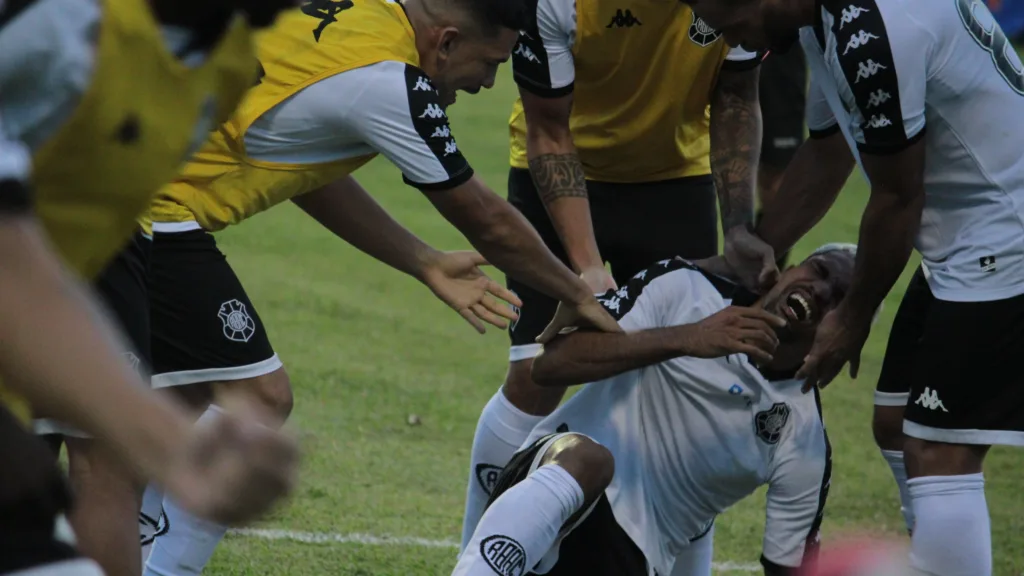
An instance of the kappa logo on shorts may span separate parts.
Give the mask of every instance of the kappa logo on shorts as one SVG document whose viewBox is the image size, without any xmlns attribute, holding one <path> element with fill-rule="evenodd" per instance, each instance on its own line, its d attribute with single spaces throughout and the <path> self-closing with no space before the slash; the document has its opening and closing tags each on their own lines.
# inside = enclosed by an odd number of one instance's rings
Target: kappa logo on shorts
<svg viewBox="0 0 1024 576">
<path fill-rule="evenodd" d="M 526 574 L 526 554 L 524 549 L 515 539 L 502 535 L 493 535 L 484 539 L 480 545 L 480 553 L 489 566 L 498 574 L 502 576 L 522 576 Z"/>
<path fill-rule="evenodd" d="M 942 401 L 939 398 L 936 390 L 925 387 L 925 389 L 915 402 L 916 405 L 920 405 L 924 408 L 933 411 L 938 410 L 949 413 Z"/>
<path fill-rule="evenodd" d="M 693 15 L 693 19 L 688 33 L 690 40 L 702 47 L 706 47 L 715 42 L 721 36 L 720 32 L 712 28 L 700 18 Z"/>
<path fill-rule="evenodd" d="M 255 332 L 255 322 L 247 312 L 245 304 L 236 299 L 233 299 L 222 304 L 219 310 L 218 315 L 223 324 L 223 330 L 225 337 L 232 341 L 241 342 L 248 342 Z"/>
<path fill-rule="evenodd" d="M 779 442 L 783 430 L 788 420 L 790 413 L 790 408 L 784 403 L 775 403 L 771 408 L 765 411 L 758 412 L 755 417 L 755 427 L 758 437 L 767 443 L 773 445 Z"/>
<path fill-rule="evenodd" d="M 484 463 L 476 464 L 475 473 L 476 477 L 481 487 L 488 496 L 491 496 L 503 467 Z"/>
</svg>

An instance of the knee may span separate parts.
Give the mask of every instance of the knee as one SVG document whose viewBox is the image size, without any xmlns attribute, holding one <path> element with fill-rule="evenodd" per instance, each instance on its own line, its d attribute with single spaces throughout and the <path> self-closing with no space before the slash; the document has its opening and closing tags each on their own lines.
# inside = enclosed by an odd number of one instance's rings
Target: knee
<svg viewBox="0 0 1024 576">
<path fill-rule="evenodd" d="M 568 472 L 580 485 L 587 502 L 595 500 L 607 487 L 613 478 L 615 469 L 614 458 L 610 451 L 602 445 L 584 436 L 577 434 L 567 434 L 554 442 L 542 459 L 542 464 L 557 464 Z"/>
<path fill-rule="evenodd" d="M 278 420 L 277 424 L 283 423 L 289 417 L 294 405 L 294 399 L 289 376 L 283 367 L 268 374 L 249 379 L 219 383 L 220 391 L 228 390 L 249 395 L 267 410 Z"/>
<path fill-rule="evenodd" d="M 518 409 L 528 414 L 539 416 L 545 416 L 553 412 L 560 402 L 565 392 L 565 388 L 557 387 L 540 387 L 532 379 L 533 358 L 510 362 L 503 388 L 506 398 Z"/>
<path fill-rule="evenodd" d="M 990 446 L 950 444 L 907 437 L 904 443 L 904 455 L 907 469 L 908 477 L 913 478 L 928 476 L 948 476 L 974 474 L 982 472 L 984 458 Z"/>
<path fill-rule="evenodd" d="M 873 435 L 876 443 L 880 449 L 885 450 L 902 451 L 904 445 L 905 437 L 902 430 L 903 422 L 904 407 L 882 406 L 874 406 L 872 426 Z"/>
</svg>

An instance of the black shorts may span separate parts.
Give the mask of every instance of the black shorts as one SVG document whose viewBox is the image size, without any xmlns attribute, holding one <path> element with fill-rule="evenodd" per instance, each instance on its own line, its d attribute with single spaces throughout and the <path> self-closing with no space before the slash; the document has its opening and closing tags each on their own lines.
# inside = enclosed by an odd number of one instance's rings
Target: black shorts
<svg viewBox="0 0 1024 576">
<path fill-rule="evenodd" d="M 560 542 L 558 561 L 545 576 L 575 576 L 583 574 L 590 576 L 649 576 L 647 562 L 642 552 L 616 521 L 606 496 L 602 495 L 588 516 Z M 488 503 L 488 507 L 502 494 L 526 478 L 532 470 L 533 463 L 538 453 L 554 435 L 549 435 L 539 439 L 527 448 L 515 454 L 500 474 Z"/>
<path fill-rule="evenodd" d="M 0 407 L 0 452 L 4 460 L 0 469 L 0 573 L 6 573 L 74 559 L 77 554 L 69 541 L 61 539 L 56 529 L 58 520 L 70 508 L 71 498 L 62 473 L 46 445 L 23 428 L 5 408 Z"/>
<path fill-rule="evenodd" d="M 213 235 L 203 230 L 191 230 L 182 232 L 154 233 L 150 279 L 153 370 L 153 387 L 159 388 L 208 382 L 253 378 L 274 372 L 282 366 L 271 345 L 263 324 L 241 283 L 217 245 Z"/>
<path fill-rule="evenodd" d="M 804 139 L 807 80 L 807 70 L 802 50 L 796 47 L 783 54 L 770 53 L 761 64 L 759 95 L 762 114 L 763 132 L 762 146 L 760 160 L 763 164 L 780 171 L 786 167 Z"/>
<path fill-rule="evenodd" d="M 891 394 L 906 391 L 904 431 L 908 436 L 932 441 L 959 444 L 1024 446 L 1024 375 L 1017 366 L 1016 357 L 1024 348 L 1024 295 L 989 302 L 957 302 L 941 300 L 933 296 L 920 270 L 904 296 L 890 337 L 879 385 L 879 392 Z"/>
<path fill-rule="evenodd" d="M 124 360 L 143 378 L 148 380 L 151 363 L 150 328 L 150 311 L 148 287 L 149 267 L 152 241 L 140 232 L 135 234 L 130 241 L 116 256 L 93 282 L 94 291 L 110 316 L 112 323 L 119 329 L 125 340 Z M 39 434 L 61 434 L 84 437 L 82 433 L 71 427 L 42 417 L 34 422 L 34 429 Z"/>
<path fill-rule="evenodd" d="M 718 247 L 717 195 L 710 175 L 650 183 L 618 184 L 587 181 L 587 186 L 595 236 L 600 253 L 610 265 L 613 277 L 620 286 L 634 275 L 660 260 L 679 256 L 689 259 L 699 259 L 716 255 Z M 535 339 L 551 320 L 558 302 L 510 277 L 506 284 L 523 302 L 519 318 L 509 329 L 512 346 L 510 360 L 515 361 L 533 357 L 540 351 Z M 555 255 L 568 265 L 568 258 L 527 170 L 513 168 L 508 176 L 508 201 L 523 213 Z"/>
</svg>

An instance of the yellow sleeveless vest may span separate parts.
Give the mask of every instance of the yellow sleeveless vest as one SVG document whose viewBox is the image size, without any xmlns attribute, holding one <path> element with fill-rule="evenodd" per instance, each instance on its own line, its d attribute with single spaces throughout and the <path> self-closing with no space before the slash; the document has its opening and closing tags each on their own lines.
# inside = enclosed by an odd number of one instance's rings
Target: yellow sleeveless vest
<svg viewBox="0 0 1024 576">
<path fill-rule="evenodd" d="M 255 160 L 246 156 L 244 137 L 250 125 L 266 112 L 304 88 L 329 76 L 383 61 L 397 61 L 412 65 L 419 65 L 413 30 L 401 6 L 389 0 L 341 0 L 330 2 L 331 7 L 318 9 L 308 6 L 281 14 L 273 28 L 257 35 L 257 55 L 264 73 L 258 84 L 251 88 L 236 113 L 215 132 L 172 183 L 162 189 L 150 212 L 154 222 L 196 222 L 204 229 L 214 231 L 239 222 L 257 213 L 350 174 L 376 155 L 372 154 L 338 161 L 313 164 L 288 164 Z"/>
<path fill-rule="evenodd" d="M 137 227 L 137 220 L 160 187 L 172 179 L 191 148 L 203 140 L 211 126 L 197 126 L 203 114 L 213 109 L 215 124 L 226 119 L 254 78 L 255 64 L 249 30 L 242 17 L 236 19 L 203 64 L 195 68 L 186 67 L 167 50 L 162 33 L 145 0 L 102 0 L 102 13 L 91 82 L 68 121 L 35 154 L 32 180 L 38 215 L 55 249 L 69 267 L 86 279 L 94 278 L 125 244 Z M 22 418 L 28 416 L 23 403 L 18 407 L 6 402 Z"/>
<path fill-rule="evenodd" d="M 577 33 L 574 47 L 575 77 L 570 129 L 588 180 L 625 183 L 654 181 L 710 174 L 709 102 L 721 65 L 729 50 L 723 39 L 694 16 L 690 8 L 678 0 L 577 0 Z M 526 125 L 521 100 L 516 100 L 510 120 L 510 165 L 526 169 Z M 629 14 L 638 22 L 626 27 L 616 23 Z"/>
</svg>

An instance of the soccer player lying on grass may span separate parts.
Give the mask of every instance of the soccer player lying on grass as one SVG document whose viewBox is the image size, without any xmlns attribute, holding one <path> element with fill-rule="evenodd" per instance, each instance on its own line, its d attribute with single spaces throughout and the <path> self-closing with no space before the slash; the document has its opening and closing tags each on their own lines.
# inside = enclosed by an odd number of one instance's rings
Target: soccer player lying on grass
<svg viewBox="0 0 1024 576">
<path fill-rule="evenodd" d="M 767 483 L 766 524 L 762 562 L 766 575 L 791 575 L 815 549 L 830 479 L 830 445 L 825 432 L 817 394 L 803 394 L 794 376 L 809 350 L 821 319 L 842 300 L 852 277 L 856 246 L 835 244 L 823 246 L 798 266 L 789 268 L 771 290 L 761 298 L 680 258 L 663 261 L 635 276 L 628 284 L 599 298 L 626 332 L 617 334 L 578 330 L 550 342 L 534 364 L 533 376 L 540 385 L 562 386 L 589 381 L 574 397 L 540 423 L 499 476 L 492 499 L 454 571 L 454 576 L 546 574 L 710 576 L 714 517 Z"/>
</svg>

